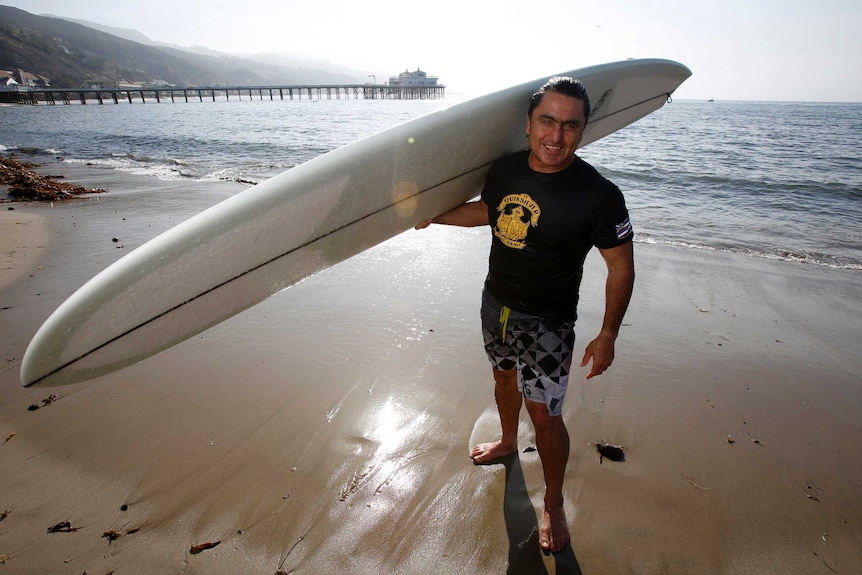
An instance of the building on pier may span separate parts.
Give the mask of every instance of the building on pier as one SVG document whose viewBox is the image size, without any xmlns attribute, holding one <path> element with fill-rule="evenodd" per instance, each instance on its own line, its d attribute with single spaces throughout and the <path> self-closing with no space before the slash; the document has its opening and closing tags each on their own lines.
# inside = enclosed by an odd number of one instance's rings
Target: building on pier
<svg viewBox="0 0 862 575">
<path fill-rule="evenodd" d="M 395 87 L 437 87 L 438 77 L 428 76 L 427 73 L 418 68 L 413 72 L 406 70 L 397 76 L 393 76 L 389 78 L 389 85 Z"/>
</svg>

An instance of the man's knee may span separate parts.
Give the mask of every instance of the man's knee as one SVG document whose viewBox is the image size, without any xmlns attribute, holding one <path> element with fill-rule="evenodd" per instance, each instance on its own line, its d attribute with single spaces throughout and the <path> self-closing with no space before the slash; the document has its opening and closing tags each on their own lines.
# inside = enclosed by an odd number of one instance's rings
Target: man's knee
<svg viewBox="0 0 862 575">
<path fill-rule="evenodd" d="M 541 402 L 537 402 L 528 400 L 525 404 L 533 425 L 537 432 L 558 430 L 564 423 L 561 415 L 551 415 L 546 404 Z"/>
<path fill-rule="evenodd" d="M 500 387 L 509 389 L 513 388 L 517 388 L 517 370 L 493 370 L 493 374 L 496 385 Z"/>
</svg>

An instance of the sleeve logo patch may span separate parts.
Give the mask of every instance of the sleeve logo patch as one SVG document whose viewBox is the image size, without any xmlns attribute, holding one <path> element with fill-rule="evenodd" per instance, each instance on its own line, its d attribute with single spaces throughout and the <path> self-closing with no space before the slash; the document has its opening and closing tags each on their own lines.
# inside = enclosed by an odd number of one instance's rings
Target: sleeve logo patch
<svg viewBox="0 0 862 575">
<path fill-rule="evenodd" d="M 615 225 L 615 229 L 616 233 L 618 239 L 622 239 L 629 235 L 632 231 L 632 226 L 628 217 L 622 223 Z"/>
</svg>

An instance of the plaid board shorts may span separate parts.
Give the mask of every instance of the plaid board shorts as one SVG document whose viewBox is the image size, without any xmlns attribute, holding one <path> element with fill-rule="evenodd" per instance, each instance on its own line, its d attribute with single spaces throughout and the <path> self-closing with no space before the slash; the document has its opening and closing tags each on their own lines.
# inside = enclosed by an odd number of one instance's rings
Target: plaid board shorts
<svg viewBox="0 0 862 575">
<path fill-rule="evenodd" d="M 551 415 L 561 415 L 562 403 L 566 392 L 573 355 L 573 348 L 575 339 L 574 320 L 562 321 L 525 314 L 503 306 L 484 290 L 481 311 L 484 346 L 493 369 L 505 371 L 518 369 L 518 388 L 527 400 L 546 404 Z"/>
</svg>

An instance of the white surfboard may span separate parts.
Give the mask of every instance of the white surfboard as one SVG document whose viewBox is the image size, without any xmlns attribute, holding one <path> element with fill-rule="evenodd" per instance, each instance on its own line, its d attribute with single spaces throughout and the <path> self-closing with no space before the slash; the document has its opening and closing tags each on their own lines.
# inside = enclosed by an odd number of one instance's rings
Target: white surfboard
<svg viewBox="0 0 862 575">
<path fill-rule="evenodd" d="M 489 167 L 498 157 L 526 148 L 525 126 L 528 97 L 548 79 L 543 78 L 439 110 L 323 155 L 227 199 L 151 240 L 107 268 L 69 297 L 48 319 L 33 338 L 22 361 L 21 379 L 24 386 L 66 384 L 94 378 L 140 361 L 221 322 L 310 275 L 358 253 L 478 195 Z M 665 60 L 627 60 L 562 73 L 583 80 L 592 101 L 592 113 L 583 137 L 582 147 L 613 132 L 660 108 L 691 72 L 681 64 Z"/>
</svg>

